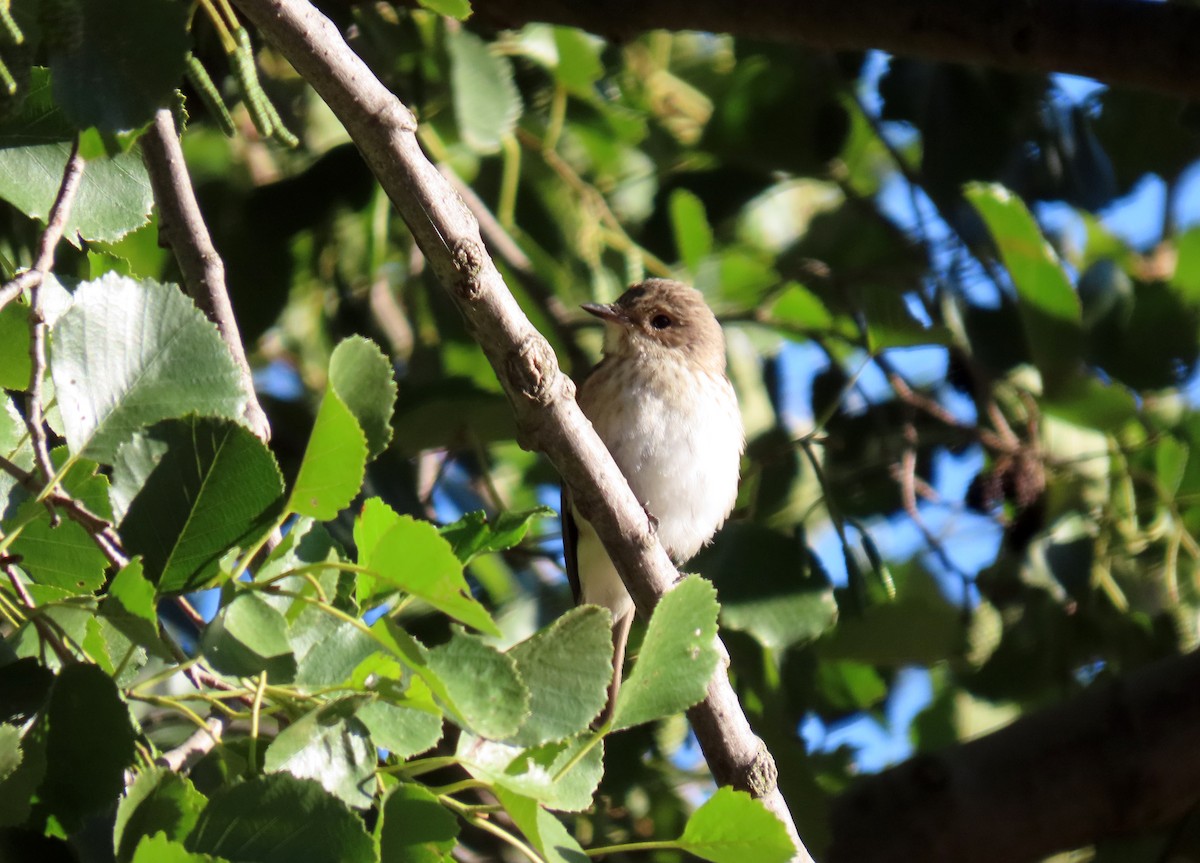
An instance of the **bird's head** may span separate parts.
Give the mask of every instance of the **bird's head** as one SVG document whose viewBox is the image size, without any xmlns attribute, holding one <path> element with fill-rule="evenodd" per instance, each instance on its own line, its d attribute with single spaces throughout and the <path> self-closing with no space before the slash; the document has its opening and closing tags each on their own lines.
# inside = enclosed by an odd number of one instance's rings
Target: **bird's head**
<svg viewBox="0 0 1200 863">
<path fill-rule="evenodd" d="M 721 327 L 699 291 L 676 281 L 664 279 L 648 279 L 631 287 L 612 304 L 584 304 L 581 308 L 606 322 L 604 354 L 611 357 L 640 357 L 652 361 L 673 358 L 690 361 L 707 371 L 725 372 L 725 346 Z"/>
</svg>

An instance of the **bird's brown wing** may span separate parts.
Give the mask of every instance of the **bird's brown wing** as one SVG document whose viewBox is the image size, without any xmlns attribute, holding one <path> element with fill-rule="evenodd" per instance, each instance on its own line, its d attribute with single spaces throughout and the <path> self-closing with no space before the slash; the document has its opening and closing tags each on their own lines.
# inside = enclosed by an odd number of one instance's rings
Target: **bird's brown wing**
<svg viewBox="0 0 1200 863">
<path fill-rule="evenodd" d="M 581 587 L 578 568 L 577 549 L 579 538 L 579 530 L 574 518 L 568 490 L 564 484 L 561 490 L 561 509 L 562 535 L 564 554 L 564 567 L 572 592 L 575 604 L 579 604 L 581 597 Z"/>
</svg>

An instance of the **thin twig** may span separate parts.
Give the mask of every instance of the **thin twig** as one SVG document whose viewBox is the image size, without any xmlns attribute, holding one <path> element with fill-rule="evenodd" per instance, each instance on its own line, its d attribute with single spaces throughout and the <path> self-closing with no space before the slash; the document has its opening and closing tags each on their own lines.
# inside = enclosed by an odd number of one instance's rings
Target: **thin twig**
<svg viewBox="0 0 1200 863">
<path fill-rule="evenodd" d="M 121 547 L 120 539 L 110 522 L 89 510 L 85 505 L 68 494 L 56 490 L 43 497 L 43 502 L 54 509 L 63 511 L 73 520 L 80 524 L 88 532 L 109 561 L 118 568 L 127 565 L 128 559 Z M 21 486 L 36 495 L 42 488 L 36 475 L 23 469 L 5 457 L 0 456 L 0 470 L 16 479 Z"/>
<path fill-rule="evenodd" d="M 162 754 L 155 763 L 166 767 L 174 772 L 180 772 L 188 769 L 221 742 L 222 735 L 229 722 L 224 716 L 214 713 L 207 718 L 203 728 L 198 729 L 181 744 Z"/>
<path fill-rule="evenodd" d="M 31 369 L 26 401 L 26 424 L 30 434 L 37 467 L 45 483 L 51 483 L 56 473 L 49 454 L 43 414 L 42 382 L 46 371 L 46 327 L 41 304 L 41 288 L 44 277 L 52 269 L 55 250 L 64 232 L 73 201 L 82 179 L 84 162 L 79 153 L 79 140 L 77 135 L 70 151 L 57 195 L 49 215 L 46 228 L 40 240 L 37 257 L 33 269 L 42 275 L 31 282 L 30 289 L 30 349 Z"/>
<path fill-rule="evenodd" d="M 41 639 L 51 647 L 63 665 L 71 664 L 77 661 L 75 657 L 51 624 L 38 609 L 34 600 L 15 569 L 10 563 L 6 563 L 3 568 L 18 597 L 29 613 L 27 617 L 37 631 Z"/>
<path fill-rule="evenodd" d="M 143 139 L 143 154 L 159 215 L 159 242 L 171 248 L 179 265 L 186 291 L 196 304 L 216 326 L 239 370 L 243 388 L 248 398 L 244 415 L 252 431 L 265 442 L 270 438 L 269 422 L 256 396 L 253 379 L 227 290 L 224 266 L 214 246 L 195 197 L 171 111 L 165 107 L 156 113 L 154 123 Z"/>
<path fill-rule="evenodd" d="M 0 288 L 0 309 L 2 309 L 36 281 L 40 283 L 42 276 L 40 271 L 30 269 L 20 273 Z"/>
</svg>

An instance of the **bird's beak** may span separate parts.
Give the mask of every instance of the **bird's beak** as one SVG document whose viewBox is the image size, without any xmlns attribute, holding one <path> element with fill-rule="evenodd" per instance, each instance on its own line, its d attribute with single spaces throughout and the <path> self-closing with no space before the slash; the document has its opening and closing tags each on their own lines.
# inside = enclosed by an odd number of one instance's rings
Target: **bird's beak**
<svg viewBox="0 0 1200 863">
<path fill-rule="evenodd" d="M 607 322 L 622 324 L 629 324 L 629 319 L 627 313 L 621 307 L 616 304 L 594 304 L 588 303 L 581 305 L 581 308 L 593 315 Z"/>
</svg>

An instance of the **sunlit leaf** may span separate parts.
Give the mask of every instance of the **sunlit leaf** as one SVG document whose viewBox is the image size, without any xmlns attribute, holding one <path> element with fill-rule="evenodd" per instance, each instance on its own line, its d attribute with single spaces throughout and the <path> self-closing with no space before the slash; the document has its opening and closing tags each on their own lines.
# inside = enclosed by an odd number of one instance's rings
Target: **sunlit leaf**
<svg viewBox="0 0 1200 863">
<path fill-rule="evenodd" d="M 621 686 L 612 721 L 614 729 L 623 729 L 682 711 L 701 700 L 716 667 L 718 656 L 715 644 L 718 607 L 715 590 L 705 579 L 690 575 L 664 597 L 654 611 L 633 670 Z"/>
<path fill-rule="evenodd" d="M 745 792 L 725 787 L 718 789 L 714 795 L 689 818 L 679 842 L 682 848 L 692 854 L 715 863 L 743 863 L 748 859 L 770 863 L 783 863 L 796 855 L 796 849 L 783 823 L 760 802 Z"/>
<path fill-rule="evenodd" d="M 195 413 L 204 416 L 239 418 L 247 400 L 236 366 L 214 327 L 177 288 L 147 280 L 137 281 L 110 272 L 98 280 L 78 285 L 73 306 L 60 318 L 52 333 L 51 368 L 70 453 L 110 464 L 118 447 L 142 427 L 164 419 Z"/>
</svg>

